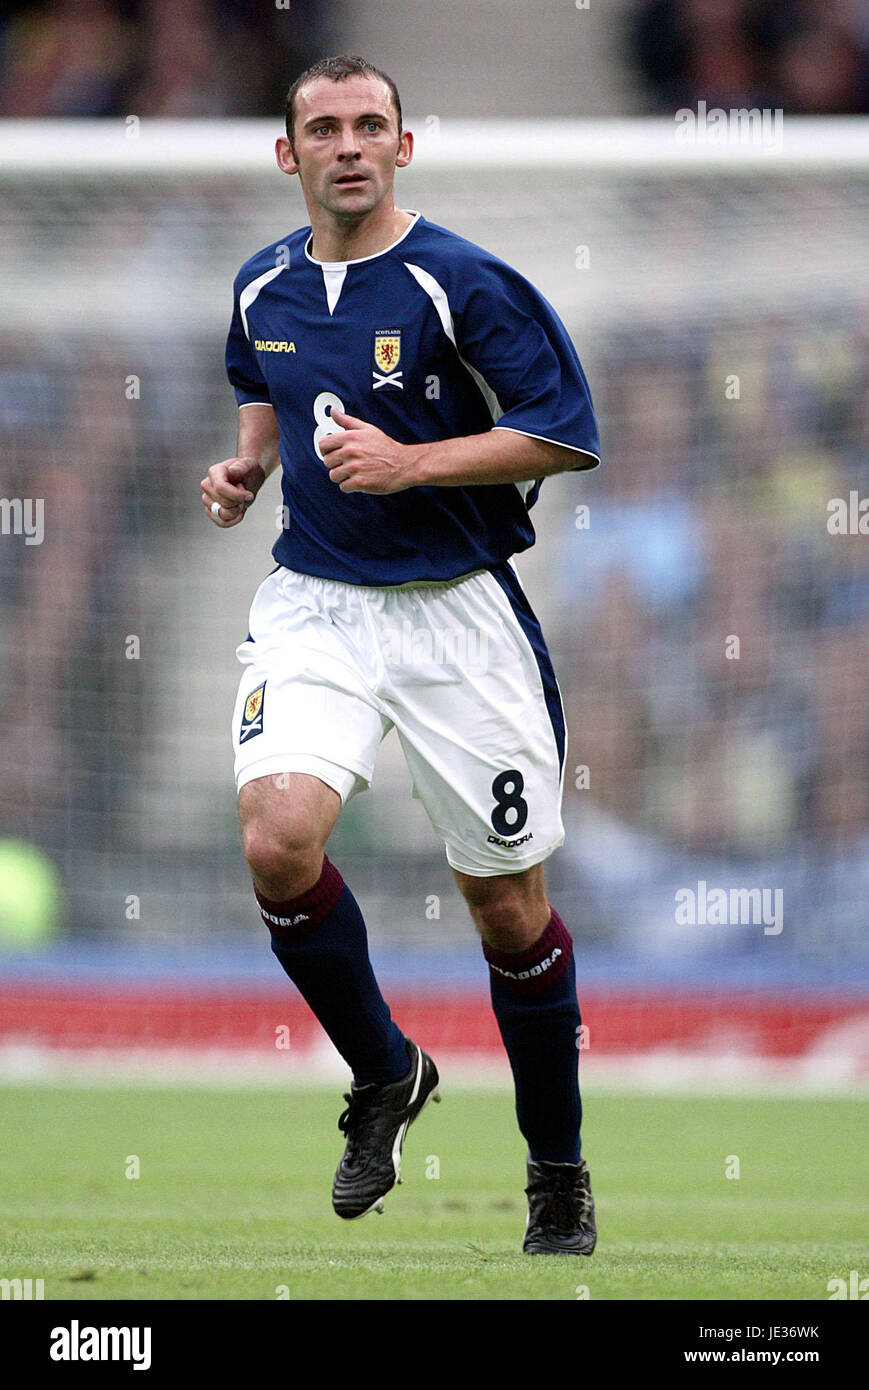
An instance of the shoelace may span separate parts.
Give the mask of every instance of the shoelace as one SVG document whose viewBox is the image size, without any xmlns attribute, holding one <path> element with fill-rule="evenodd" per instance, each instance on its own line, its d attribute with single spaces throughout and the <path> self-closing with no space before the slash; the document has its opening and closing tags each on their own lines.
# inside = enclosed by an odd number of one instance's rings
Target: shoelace
<svg viewBox="0 0 869 1390">
<path fill-rule="evenodd" d="M 546 1200 L 543 1215 L 546 1221 L 551 1221 L 557 1230 L 568 1233 L 573 1230 L 578 1216 L 580 1225 L 585 1225 L 590 1213 L 590 1196 L 584 1187 L 577 1188 L 575 1179 L 569 1174 L 565 1173 L 556 1175 L 553 1187 Z"/>
<path fill-rule="evenodd" d="M 351 1162 L 359 1150 L 362 1137 L 362 1127 L 375 1097 L 374 1091 L 366 1088 L 357 1093 L 344 1093 L 343 1099 L 347 1102 L 347 1107 L 338 1118 L 338 1128 L 347 1138 L 346 1158 Z"/>
</svg>

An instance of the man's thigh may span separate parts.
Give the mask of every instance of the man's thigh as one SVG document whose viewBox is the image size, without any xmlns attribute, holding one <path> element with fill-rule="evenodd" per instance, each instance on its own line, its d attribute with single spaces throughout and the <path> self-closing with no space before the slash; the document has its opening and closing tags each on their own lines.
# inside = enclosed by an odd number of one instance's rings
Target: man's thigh
<svg viewBox="0 0 869 1390">
<path fill-rule="evenodd" d="M 333 829 L 341 809 L 341 799 L 336 791 L 317 777 L 299 773 L 282 773 L 248 781 L 239 792 L 239 817 L 243 834 L 248 837 L 255 828 L 261 828 L 269 835 L 290 844 L 309 843 L 323 849 Z"/>
</svg>

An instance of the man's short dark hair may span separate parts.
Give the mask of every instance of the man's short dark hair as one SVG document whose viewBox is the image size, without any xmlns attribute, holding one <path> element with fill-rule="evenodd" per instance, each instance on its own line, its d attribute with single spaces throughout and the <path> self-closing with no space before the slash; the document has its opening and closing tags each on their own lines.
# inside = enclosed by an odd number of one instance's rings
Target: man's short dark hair
<svg viewBox="0 0 869 1390">
<path fill-rule="evenodd" d="M 399 136 L 402 132 L 402 114 L 400 98 L 396 85 L 390 77 L 365 59 L 356 55 L 341 55 L 322 59 L 313 64 L 296 79 L 288 91 L 286 102 L 286 123 L 287 135 L 294 154 L 294 127 L 296 99 L 301 88 L 313 81 L 322 77 L 335 82 L 356 76 L 376 77 L 385 83 L 391 95 L 396 112 Z"/>
</svg>

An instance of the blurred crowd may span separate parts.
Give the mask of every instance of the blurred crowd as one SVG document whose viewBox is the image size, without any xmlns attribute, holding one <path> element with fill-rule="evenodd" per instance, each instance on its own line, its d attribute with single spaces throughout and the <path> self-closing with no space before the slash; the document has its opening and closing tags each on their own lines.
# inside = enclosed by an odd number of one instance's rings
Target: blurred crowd
<svg viewBox="0 0 869 1390">
<path fill-rule="evenodd" d="M 340 15 L 340 4 L 323 5 L 316 0 L 292 0 L 292 5 L 263 4 L 260 0 L 50 0 L 5 0 L 0 17 L 0 117 L 88 117 L 137 115 L 170 118 L 267 115 L 281 112 L 290 74 L 303 69 L 330 48 L 330 24 Z"/>
<path fill-rule="evenodd" d="M 290 75 L 324 54 L 347 48 L 345 0 L 121 0 L 6 0 L 0 15 L 0 115 L 28 117 L 102 116 L 189 117 L 271 115 L 280 110 Z M 639 74 L 645 110 L 667 112 L 705 100 L 709 107 L 779 107 L 793 114 L 849 114 L 869 112 L 869 11 L 864 0 L 636 0 L 624 10 L 621 32 L 611 49 L 624 69 Z M 495 104 L 500 100 L 497 63 L 488 63 L 478 78 Z M 539 108 L 526 114 L 546 115 L 547 83 L 540 82 Z M 359 0 L 352 13 L 357 16 L 376 0 Z M 601 24 L 618 24 L 618 19 L 601 12 Z M 540 62 L 540 53 L 531 51 L 528 63 Z"/>
<path fill-rule="evenodd" d="M 869 9 L 864 0 L 642 0 L 629 14 L 625 47 L 630 61 L 642 77 L 652 109 L 666 113 L 705 100 L 709 108 L 771 108 L 797 115 L 866 114 L 869 110 Z"/>
<path fill-rule="evenodd" d="M 130 636 L 152 653 L 160 620 L 159 567 L 152 551 L 169 527 L 181 547 L 190 516 L 190 480 L 217 441 L 222 415 L 217 397 L 221 351 L 171 342 L 137 342 L 135 362 L 147 391 L 142 405 L 125 385 L 124 362 L 131 350 L 112 336 L 63 334 L 20 353 L 20 338 L 0 335 L 0 498 L 38 499 L 44 507 L 44 538 L 31 546 L 23 534 L 4 534 L 0 542 L 0 837 L 22 832 L 62 852 L 73 848 L 135 845 L 138 831 L 125 814 L 155 720 L 155 687 L 146 679 L 166 680 L 166 667 L 129 651 Z"/>
<path fill-rule="evenodd" d="M 830 500 L 869 495 L 869 339 L 865 322 L 840 312 L 814 319 L 778 318 L 680 326 L 611 343 L 594 371 L 606 465 L 586 488 L 590 513 L 567 524 L 555 572 L 561 583 L 559 653 L 575 762 L 592 768 L 591 795 L 614 814 L 687 851 L 762 856 L 795 841 L 856 845 L 869 829 L 869 706 L 865 698 L 865 673 L 869 666 L 869 548 L 866 535 L 830 533 Z"/>
</svg>

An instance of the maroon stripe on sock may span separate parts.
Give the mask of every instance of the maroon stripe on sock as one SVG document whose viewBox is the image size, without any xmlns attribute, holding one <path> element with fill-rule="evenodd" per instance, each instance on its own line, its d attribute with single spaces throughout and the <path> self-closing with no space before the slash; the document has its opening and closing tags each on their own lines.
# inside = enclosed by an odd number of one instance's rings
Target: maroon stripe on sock
<svg viewBox="0 0 869 1390">
<path fill-rule="evenodd" d="M 550 920 L 539 940 L 526 952 L 515 954 L 496 950 L 483 942 L 483 952 L 491 972 L 509 988 L 519 994 L 537 994 L 545 992 L 563 977 L 569 966 L 573 949 L 573 941 L 563 922 L 552 908 Z"/>
<path fill-rule="evenodd" d="M 274 902 L 264 897 L 254 884 L 254 891 L 265 924 L 274 936 L 294 934 L 306 931 L 320 924 L 334 909 L 344 889 L 344 881 L 340 873 L 324 854 L 323 868 L 320 878 L 309 890 L 295 898 L 282 902 Z"/>
</svg>

